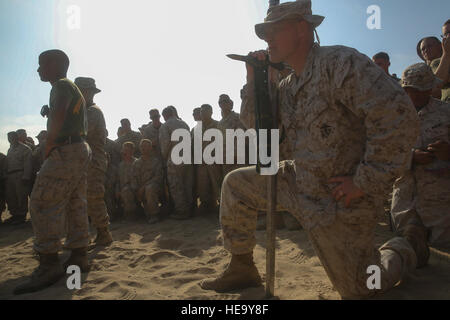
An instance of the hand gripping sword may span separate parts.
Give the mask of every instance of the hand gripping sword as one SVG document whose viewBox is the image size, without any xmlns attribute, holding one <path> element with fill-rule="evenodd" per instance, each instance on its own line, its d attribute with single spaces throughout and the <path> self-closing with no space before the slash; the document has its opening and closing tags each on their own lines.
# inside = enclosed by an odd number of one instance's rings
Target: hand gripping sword
<svg viewBox="0 0 450 320">
<path fill-rule="evenodd" d="M 277 112 L 276 105 L 272 105 L 269 92 L 269 75 L 268 70 L 270 66 L 280 71 L 284 69 L 284 64 L 275 64 L 270 62 L 268 58 L 263 62 L 251 56 L 227 55 L 231 59 L 243 61 L 253 66 L 255 83 L 255 126 L 257 133 L 257 172 L 260 173 L 260 169 L 263 165 L 260 163 L 259 154 L 259 130 L 264 129 L 278 129 Z M 266 297 L 270 298 L 274 296 L 275 264 L 275 223 L 274 219 L 277 199 L 276 197 L 277 183 L 276 175 L 270 175 L 268 178 L 267 193 L 269 197 L 266 219 L 266 228 L 267 232 L 266 245 Z M 271 157 L 271 147 L 270 134 L 268 134 L 267 153 Z M 279 4 L 280 0 L 269 0 L 269 7 Z M 272 101 L 278 101 L 277 96 Z"/>
</svg>

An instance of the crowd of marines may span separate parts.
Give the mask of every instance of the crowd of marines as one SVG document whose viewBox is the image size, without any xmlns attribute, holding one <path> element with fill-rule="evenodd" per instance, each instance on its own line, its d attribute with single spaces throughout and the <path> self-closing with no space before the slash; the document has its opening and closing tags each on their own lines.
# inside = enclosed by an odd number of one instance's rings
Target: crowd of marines
<svg viewBox="0 0 450 320">
<path fill-rule="evenodd" d="M 443 41 L 433 37 L 421 39 L 417 47 L 419 57 L 425 61 L 406 68 L 400 79 L 389 73 L 389 55 L 381 51 L 370 59 L 353 49 L 344 47 L 322 47 L 309 37 L 324 17 L 312 15 L 310 0 L 298 0 L 270 8 L 265 22 L 256 26 L 257 36 L 268 42 L 271 59 L 278 59 L 284 40 L 274 43 L 281 31 L 296 26 L 296 32 L 305 29 L 308 57 L 299 68 L 291 58 L 291 73 L 277 77 L 275 86 L 279 97 L 279 123 L 283 132 L 280 150 L 280 167 L 278 175 L 278 211 L 286 211 L 296 218 L 307 232 L 332 283 L 344 299 L 371 296 L 362 278 L 366 273 L 362 267 L 371 264 L 381 265 L 383 275 L 383 291 L 388 290 L 413 269 L 426 265 L 429 255 L 428 245 L 450 248 L 450 72 L 450 19 L 442 27 Z M 233 111 L 233 102 L 227 94 L 220 95 L 217 101 L 222 113 L 221 121 L 213 120 L 213 106 L 204 104 L 193 110 L 194 120 L 202 125 L 191 128 L 179 116 L 175 106 L 149 110 L 150 122 L 133 131 L 129 119 L 121 119 L 116 141 L 109 139 L 102 110 L 94 103 L 94 97 L 99 91 L 93 78 L 77 77 L 73 83 L 65 77 L 69 59 L 60 50 L 43 52 L 40 58 L 41 79 L 52 83 L 50 114 L 56 119 L 57 104 L 66 101 L 66 110 L 71 110 L 73 127 L 60 125 L 61 137 L 59 144 L 57 134 L 41 130 L 36 147 L 23 128 L 7 135 L 11 145 L 7 155 L 0 155 L 2 178 L 1 210 L 5 210 L 5 198 L 11 217 L 4 224 L 24 223 L 29 208 L 36 238 L 34 248 L 41 255 L 41 264 L 31 283 L 17 289 L 16 293 L 35 291 L 56 282 L 61 275 L 57 255 L 61 234 L 68 234 L 65 247 L 73 251 L 65 265 L 77 264 L 88 271 L 87 248 L 89 241 L 88 219 L 97 232 L 95 245 L 108 246 L 113 240 L 109 227 L 110 221 L 143 219 L 152 225 L 166 218 L 183 220 L 205 215 L 220 217 L 225 248 L 233 254 L 230 265 L 220 277 L 200 283 L 205 290 L 228 291 L 262 284 L 252 256 L 258 211 L 265 210 L 268 199 L 264 177 L 257 174 L 253 166 L 225 164 L 174 164 L 170 153 L 177 142 L 170 139 L 176 129 L 190 130 L 192 136 L 200 127 L 203 133 L 212 127 L 221 131 L 252 128 L 255 123 L 253 81 L 249 66 L 246 86 L 241 91 L 241 115 Z M 396 236 L 374 252 L 373 232 L 377 217 L 375 208 L 382 207 L 390 193 L 392 198 L 391 215 Z M 266 58 L 266 52 L 253 52 L 253 56 L 262 60 Z M 204 141 L 202 151 L 209 143 Z"/>
</svg>

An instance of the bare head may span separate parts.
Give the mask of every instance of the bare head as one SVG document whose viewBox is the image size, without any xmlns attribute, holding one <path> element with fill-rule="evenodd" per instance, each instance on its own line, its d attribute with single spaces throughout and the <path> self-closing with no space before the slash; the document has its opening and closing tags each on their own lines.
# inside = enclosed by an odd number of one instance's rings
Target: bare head
<svg viewBox="0 0 450 320">
<path fill-rule="evenodd" d="M 123 129 L 123 133 L 129 133 L 127 132 L 131 131 L 131 124 L 129 119 L 122 119 L 120 122 Z"/>
<path fill-rule="evenodd" d="M 134 143 L 132 142 L 126 142 L 122 144 L 121 152 L 123 159 L 131 159 L 134 153 L 135 147 Z"/>
<path fill-rule="evenodd" d="M 207 122 L 211 120 L 212 119 L 213 109 L 212 111 L 212 106 L 208 104 L 203 104 L 201 107 L 200 113 L 201 119 L 202 121 Z"/>
<path fill-rule="evenodd" d="M 389 68 L 391 64 L 390 62 L 390 58 L 388 54 L 384 52 L 380 52 L 376 54 L 375 54 L 372 59 L 375 64 L 385 71 L 385 73 L 389 75 Z"/>
<path fill-rule="evenodd" d="M 197 107 L 198 108 L 194 108 L 193 111 L 193 117 L 196 122 L 201 121 L 201 117 L 200 114 L 201 108 Z"/>
<path fill-rule="evenodd" d="M 157 123 L 161 122 L 160 121 L 160 118 L 161 116 L 158 110 L 156 109 L 151 109 L 149 112 L 149 116 L 152 122 Z"/>
<path fill-rule="evenodd" d="M 442 38 L 446 38 L 450 37 L 450 19 L 448 20 L 444 23 L 444 24 L 442 28 Z"/>
<path fill-rule="evenodd" d="M 162 112 L 162 115 L 164 119 L 166 122 L 170 119 L 172 118 L 176 118 L 176 114 L 175 109 L 171 106 L 167 106 L 169 107 L 164 108 Z"/>
<path fill-rule="evenodd" d="M 39 67 L 37 70 L 42 82 L 50 82 L 52 83 L 58 80 L 66 77 L 68 69 L 70 62 L 68 57 L 63 51 L 54 49 L 46 51 L 40 54 L 39 59 Z"/>
<path fill-rule="evenodd" d="M 230 97 L 226 94 L 222 94 L 219 96 L 219 100 L 218 102 L 219 106 L 221 109 L 223 114 L 228 114 L 232 111 L 234 103 L 233 102 Z"/>
<path fill-rule="evenodd" d="M 140 150 L 142 155 L 147 157 L 151 155 L 153 145 L 151 140 L 149 139 L 142 139 L 140 142 Z"/>
<path fill-rule="evenodd" d="M 429 63 L 434 60 L 441 57 L 443 52 L 441 43 L 438 38 L 434 37 L 426 37 L 419 42 L 417 50 L 418 52 L 419 57 L 421 57 L 425 62 Z"/>
</svg>

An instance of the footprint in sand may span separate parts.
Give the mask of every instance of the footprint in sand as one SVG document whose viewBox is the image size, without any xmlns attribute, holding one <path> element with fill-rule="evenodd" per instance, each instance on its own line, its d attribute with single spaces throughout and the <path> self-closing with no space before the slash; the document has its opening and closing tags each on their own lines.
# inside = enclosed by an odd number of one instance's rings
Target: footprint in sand
<svg viewBox="0 0 450 320">
<path fill-rule="evenodd" d="M 216 270 L 211 268 L 205 267 L 201 267 L 203 268 L 199 268 L 185 271 L 185 273 L 192 274 L 208 275 L 216 273 Z"/>
<path fill-rule="evenodd" d="M 168 251 L 160 251 L 162 252 L 157 252 L 150 255 L 142 255 L 129 265 L 130 268 L 136 268 L 138 265 L 169 260 L 172 259 L 178 259 L 182 257 Z"/>
<path fill-rule="evenodd" d="M 201 256 L 203 253 L 203 251 L 199 249 L 192 248 L 190 249 L 184 249 L 179 251 L 180 254 L 189 258 L 193 258 Z"/>
<path fill-rule="evenodd" d="M 158 240 L 157 242 L 158 246 L 162 249 L 175 250 L 179 248 L 180 246 L 184 244 L 184 242 L 180 240 L 174 239 L 167 239 L 163 240 Z"/>
</svg>

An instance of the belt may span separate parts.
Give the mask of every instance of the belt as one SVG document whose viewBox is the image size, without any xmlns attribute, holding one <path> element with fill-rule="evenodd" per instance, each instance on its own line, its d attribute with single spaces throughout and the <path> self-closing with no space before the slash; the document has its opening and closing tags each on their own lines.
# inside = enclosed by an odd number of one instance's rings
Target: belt
<svg viewBox="0 0 450 320">
<path fill-rule="evenodd" d="M 86 140 L 83 137 L 79 136 L 69 136 L 62 144 L 62 145 L 66 145 L 78 143 L 84 142 Z"/>
</svg>

